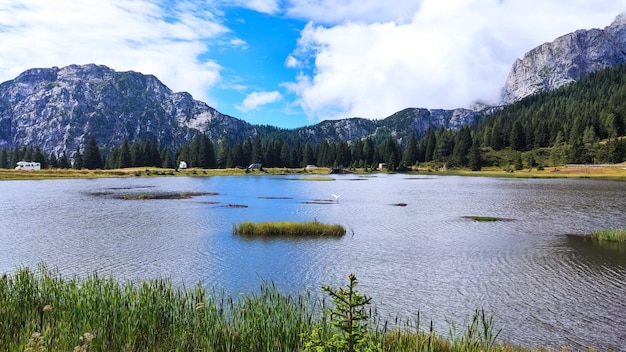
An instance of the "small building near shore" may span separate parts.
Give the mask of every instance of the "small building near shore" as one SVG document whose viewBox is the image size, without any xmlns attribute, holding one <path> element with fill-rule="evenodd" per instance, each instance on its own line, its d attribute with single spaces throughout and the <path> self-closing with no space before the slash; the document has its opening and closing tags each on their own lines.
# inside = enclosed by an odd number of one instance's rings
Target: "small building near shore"
<svg viewBox="0 0 626 352">
<path fill-rule="evenodd" d="M 188 167 L 186 162 L 184 161 L 180 161 L 178 168 L 179 169 L 187 169 L 187 167 Z"/>
</svg>

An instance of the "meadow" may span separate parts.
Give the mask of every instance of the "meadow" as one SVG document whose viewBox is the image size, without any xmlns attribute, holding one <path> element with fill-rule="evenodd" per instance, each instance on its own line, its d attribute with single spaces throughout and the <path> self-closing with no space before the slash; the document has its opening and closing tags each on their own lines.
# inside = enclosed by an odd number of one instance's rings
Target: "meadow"
<svg viewBox="0 0 626 352">
<path fill-rule="evenodd" d="M 312 181 L 334 181 L 329 168 L 319 168 L 312 170 L 301 168 L 264 168 L 260 170 L 254 170 L 234 168 L 224 169 L 213 169 L 191 168 L 187 169 L 145 168 L 133 168 L 104 170 L 46 169 L 34 171 L 24 170 L 0 169 L 0 180 L 39 179 L 72 178 L 130 177 L 179 176 L 198 177 L 207 176 L 286 175 L 298 176 L 297 180 Z M 586 178 L 618 180 L 626 181 L 626 164 L 621 164 L 600 166 L 588 165 L 576 165 L 515 170 L 492 167 L 484 168 L 480 171 L 472 171 L 466 168 L 456 168 L 440 169 L 429 164 L 425 164 L 406 172 L 406 174 L 417 174 L 440 175 L 497 177 L 512 178 Z M 376 170 L 357 168 L 349 171 L 362 175 L 380 173 L 391 173 L 387 169 Z"/>
</svg>

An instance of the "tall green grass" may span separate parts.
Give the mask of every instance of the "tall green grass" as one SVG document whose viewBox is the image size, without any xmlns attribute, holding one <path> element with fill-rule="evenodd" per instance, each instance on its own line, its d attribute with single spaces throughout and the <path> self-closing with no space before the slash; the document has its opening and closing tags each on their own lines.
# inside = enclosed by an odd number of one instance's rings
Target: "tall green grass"
<svg viewBox="0 0 626 352">
<path fill-rule="evenodd" d="M 611 242 L 626 243 L 626 229 L 602 229 L 593 232 L 591 236 L 594 239 L 600 242 Z"/>
<path fill-rule="evenodd" d="M 168 279 L 121 283 L 111 278 L 93 274 L 84 278 L 65 278 L 41 265 L 37 270 L 21 269 L 12 274 L 4 274 L 0 279 L 0 345 L 2 351 L 245 351 L 303 351 L 307 338 L 315 337 L 321 341 L 330 340 L 336 333 L 333 316 L 323 313 L 328 311 L 326 300 L 309 294 L 283 295 L 271 284 L 263 284 L 257 294 L 244 295 L 236 299 L 206 289 L 202 286 L 175 288 Z M 433 322 L 422 327 L 419 312 L 415 319 L 391 322 L 381 319 L 375 311 L 368 314 L 370 321 L 364 337 L 372 351 L 519 351 L 524 350 L 496 343 L 492 320 L 478 309 L 467 326 L 461 331 L 451 330 L 450 338 L 443 338 L 433 332 Z M 343 349 L 325 349 L 330 352 Z"/>
<path fill-rule="evenodd" d="M 311 222 L 266 222 L 256 223 L 247 221 L 243 222 L 238 225 L 233 225 L 233 233 L 243 236 L 300 236 L 339 237 L 345 235 L 346 230 L 343 226 L 336 224 L 331 225 L 321 223 L 315 220 Z"/>
</svg>

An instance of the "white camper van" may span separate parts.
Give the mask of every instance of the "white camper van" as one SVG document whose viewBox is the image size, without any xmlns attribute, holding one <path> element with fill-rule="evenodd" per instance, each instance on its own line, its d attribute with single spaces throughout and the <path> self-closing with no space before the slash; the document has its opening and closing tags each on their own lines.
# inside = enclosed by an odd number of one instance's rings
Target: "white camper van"
<svg viewBox="0 0 626 352">
<path fill-rule="evenodd" d="M 15 170 L 40 170 L 41 168 L 41 166 L 39 162 L 32 162 L 21 161 L 19 162 L 18 162 L 16 168 L 15 166 Z"/>
</svg>

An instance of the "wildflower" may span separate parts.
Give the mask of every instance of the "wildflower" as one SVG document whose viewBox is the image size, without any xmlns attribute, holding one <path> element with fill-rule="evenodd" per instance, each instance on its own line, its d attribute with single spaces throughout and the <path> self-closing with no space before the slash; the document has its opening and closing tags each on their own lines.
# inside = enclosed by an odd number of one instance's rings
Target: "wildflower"
<svg viewBox="0 0 626 352">
<path fill-rule="evenodd" d="M 40 332 L 34 332 L 31 336 L 24 351 L 27 352 L 43 352 L 46 350 L 44 344 L 44 340 Z"/>
</svg>

